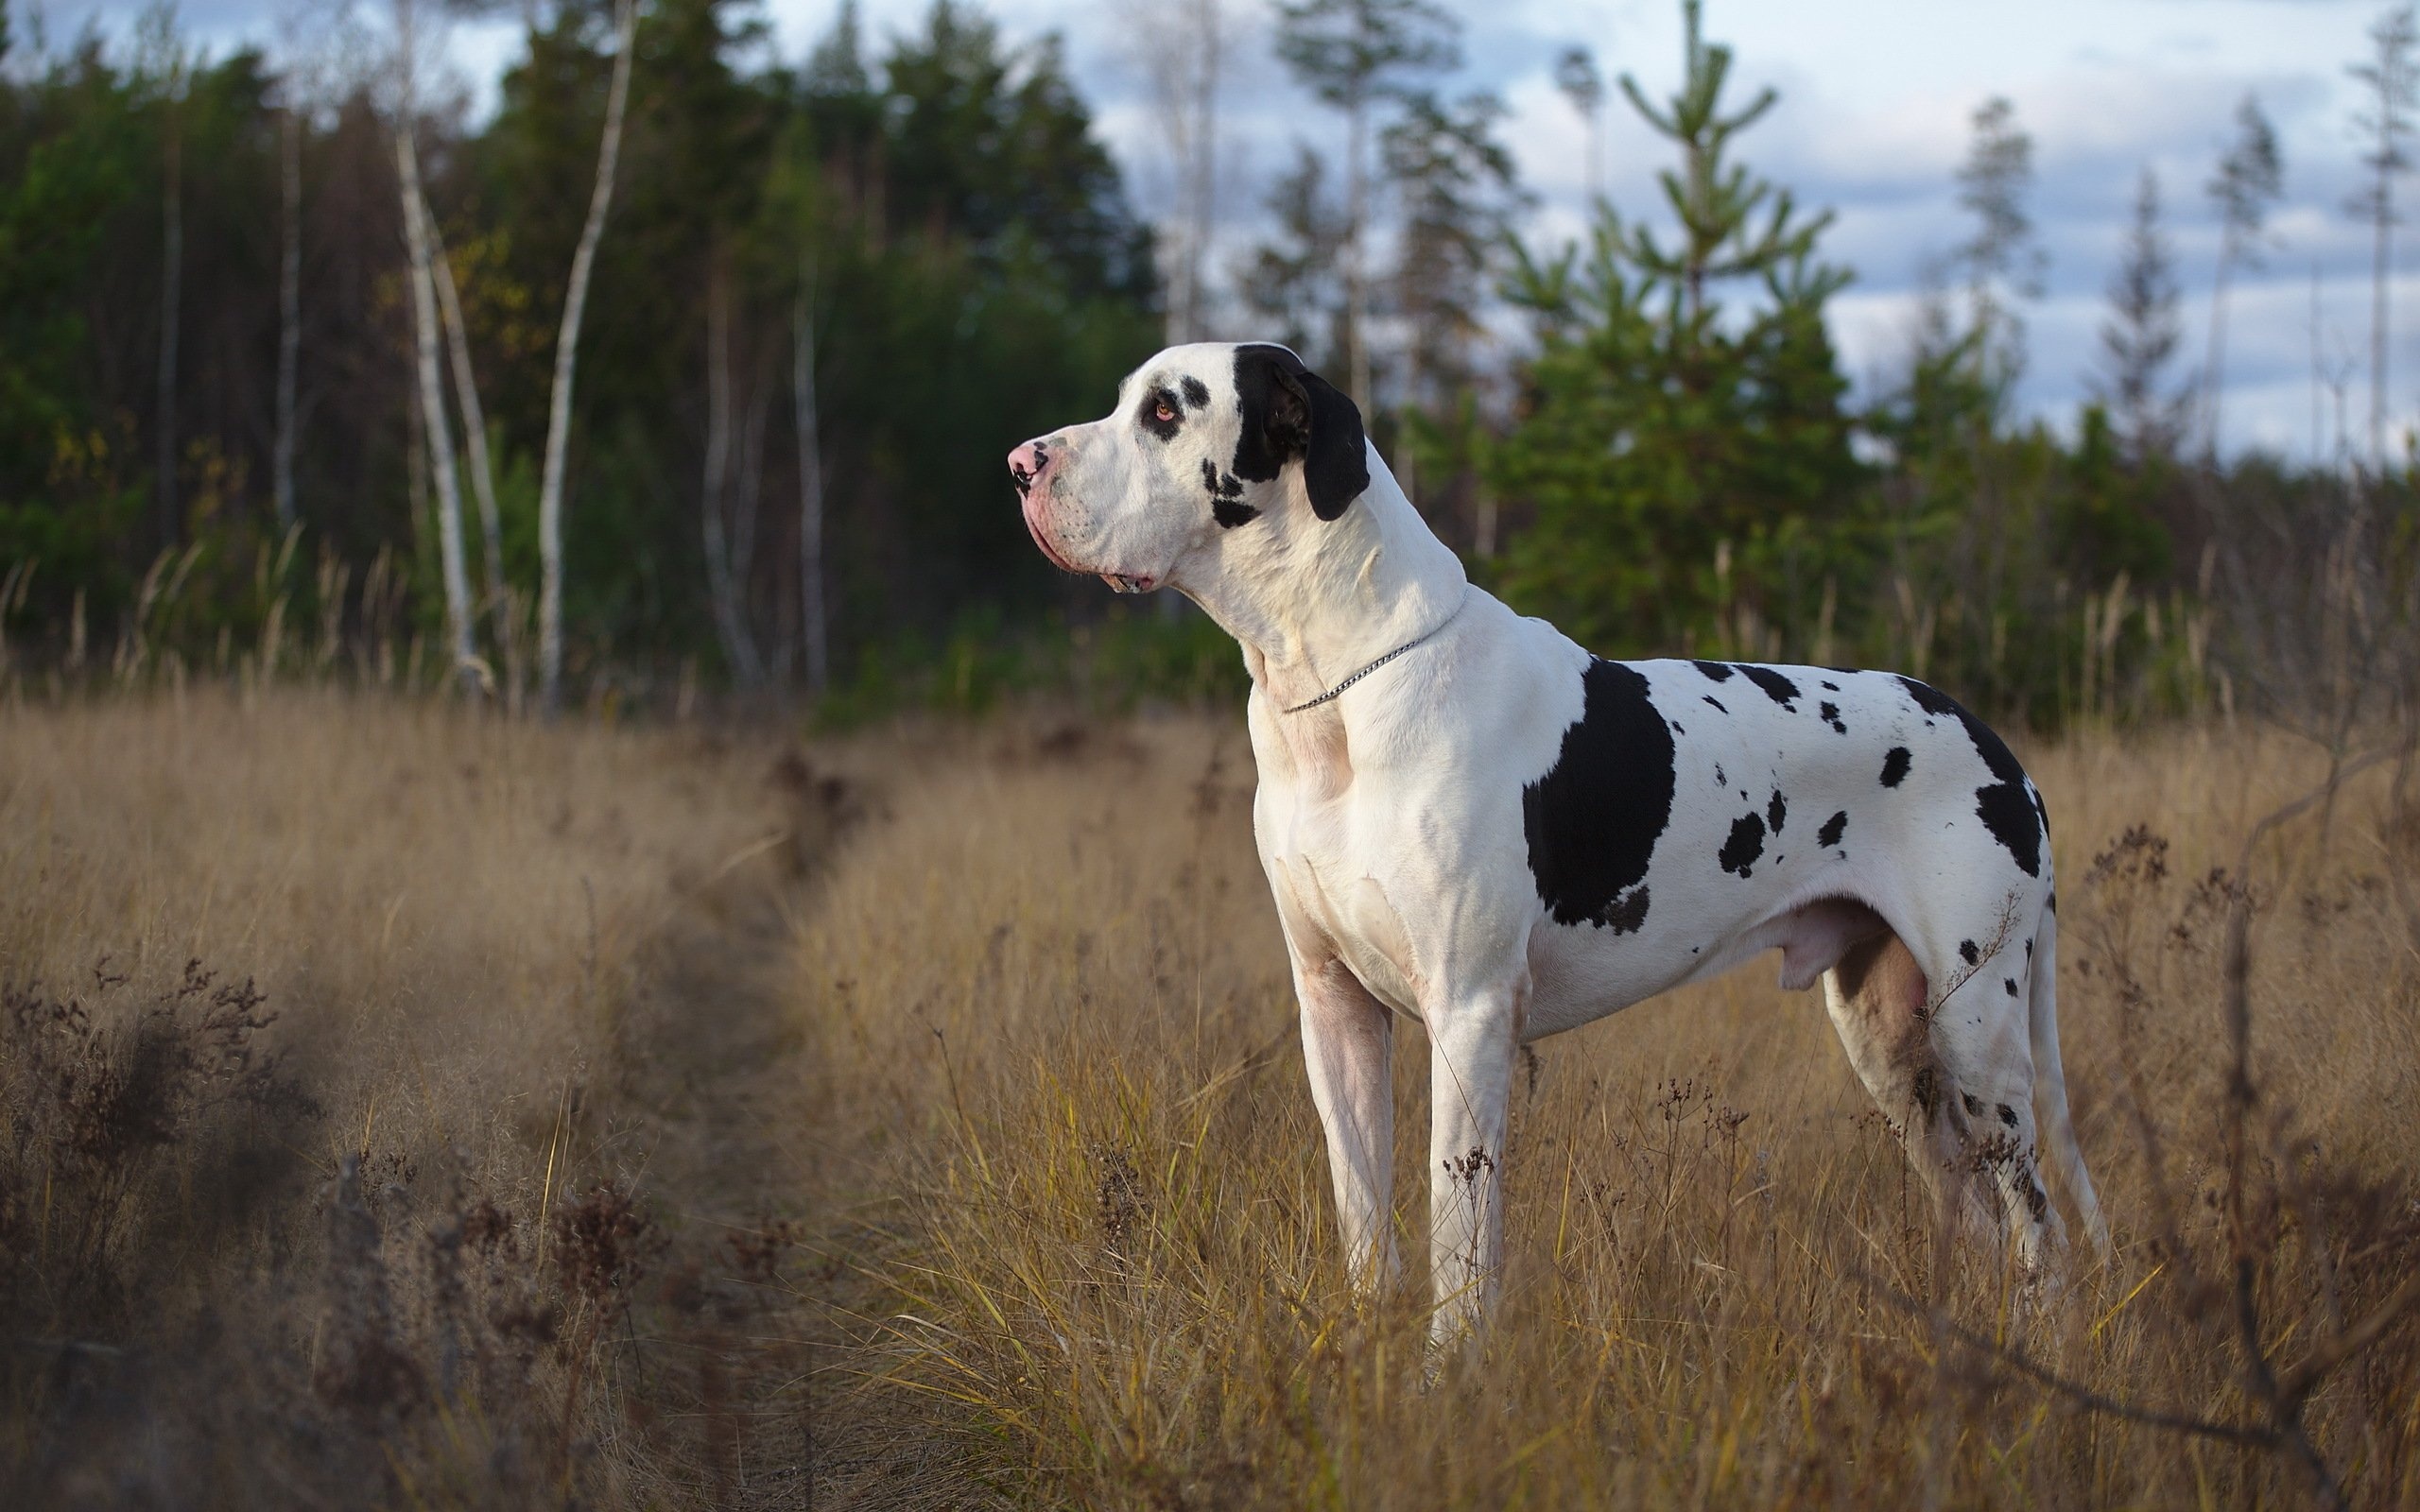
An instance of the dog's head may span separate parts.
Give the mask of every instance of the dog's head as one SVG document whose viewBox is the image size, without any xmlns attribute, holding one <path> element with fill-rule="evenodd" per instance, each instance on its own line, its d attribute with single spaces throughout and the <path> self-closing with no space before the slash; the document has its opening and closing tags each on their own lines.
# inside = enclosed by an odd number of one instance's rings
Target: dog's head
<svg viewBox="0 0 2420 1512">
<path fill-rule="evenodd" d="M 1120 593 L 1149 592 L 1181 576 L 1185 561 L 1300 510 L 1323 522 L 1339 518 L 1370 485 L 1362 419 L 1355 404 L 1282 346 L 1200 344 L 1164 350 L 1124 380 L 1110 416 L 1028 441 L 1011 452 L 1009 465 L 1029 530 L 1045 556 L 1068 572 L 1099 576 Z"/>
</svg>

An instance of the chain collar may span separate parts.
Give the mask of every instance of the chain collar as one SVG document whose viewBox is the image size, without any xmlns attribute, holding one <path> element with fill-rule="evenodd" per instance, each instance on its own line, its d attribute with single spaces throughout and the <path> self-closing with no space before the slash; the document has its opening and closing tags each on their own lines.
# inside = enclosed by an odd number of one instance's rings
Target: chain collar
<svg viewBox="0 0 2420 1512">
<path fill-rule="evenodd" d="M 1428 631 L 1379 657 L 1344 679 L 1327 691 L 1303 703 L 1282 710 L 1280 713 L 1288 715 L 1298 713 L 1327 703 L 1339 697 L 1352 686 L 1385 665 L 1414 649 L 1441 632 L 1456 619 L 1466 605 L 1469 592 L 1466 584 L 1465 593 L 1454 611 Z"/>
</svg>

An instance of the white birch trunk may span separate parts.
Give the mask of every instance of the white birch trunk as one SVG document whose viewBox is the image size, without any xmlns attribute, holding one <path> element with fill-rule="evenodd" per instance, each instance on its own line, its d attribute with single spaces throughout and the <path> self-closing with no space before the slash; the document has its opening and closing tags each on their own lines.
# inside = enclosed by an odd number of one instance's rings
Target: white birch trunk
<svg viewBox="0 0 2420 1512">
<path fill-rule="evenodd" d="M 396 152 L 406 230 L 416 340 L 416 368 L 439 520 L 441 564 L 454 668 L 466 695 L 479 691 L 479 669 L 473 638 L 462 535 L 460 493 L 440 371 L 438 313 L 410 113 L 410 94 L 406 89 L 405 112 L 396 131 Z"/>
<path fill-rule="evenodd" d="M 816 374 L 817 356 L 814 305 L 817 287 L 817 266 L 811 243 L 802 250 L 799 292 L 793 313 L 793 367 L 794 420 L 798 444 L 800 493 L 799 569 L 802 648 L 808 690 L 819 696 L 828 687 L 828 620 L 823 587 L 824 490 Z"/>
<path fill-rule="evenodd" d="M 1367 105 L 1357 90 L 1348 108 L 1348 236 L 1344 265 L 1349 332 L 1349 385 L 1351 399 L 1364 417 L 1373 417 L 1368 323 L 1368 285 L 1366 253 L 1368 184 L 1366 164 Z"/>
<path fill-rule="evenodd" d="M 731 467 L 730 271 L 721 249 L 713 251 L 707 288 L 707 372 L 708 420 L 701 486 L 701 524 L 711 609 L 726 660 L 735 680 L 744 687 L 759 681 L 759 669 L 745 620 L 744 582 L 735 579 L 733 555 L 726 526 L 726 490 Z"/>
<path fill-rule="evenodd" d="M 301 216 L 301 163 L 302 126 L 300 110 L 290 103 L 284 113 L 282 149 L 283 245 L 281 260 L 279 366 L 277 378 L 273 483 L 276 515 L 281 531 L 291 529 L 298 518 L 293 464 L 297 442 L 297 396 L 300 343 Z"/>
<path fill-rule="evenodd" d="M 174 62 L 162 108 L 164 131 L 163 223 L 164 255 L 161 293 L 162 324 L 157 372 L 156 503 L 163 547 L 174 545 L 182 535 L 176 479 L 177 439 L 176 409 L 182 246 L 182 144 L 177 101 L 182 66 Z"/>
<path fill-rule="evenodd" d="M 555 354 L 547 438 L 542 472 L 539 521 L 542 576 L 539 607 L 540 671 L 543 708 L 550 714 L 560 707 L 562 643 L 562 493 L 579 335 L 595 259 L 612 200 L 634 52 L 636 0 L 618 0 L 616 10 L 617 50 L 592 199 L 572 264 Z"/>
<path fill-rule="evenodd" d="M 501 550 L 500 523 L 483 412 L 471 362 L 466 324 L 441 232 L 424 199 L 421 209 L 451 362 L 451 371 L 483 535 L 484 586 L 477 611 L 491 618 L 507 676 L 508 692 L 518 687 L 518 655 Z"/>
</svg>

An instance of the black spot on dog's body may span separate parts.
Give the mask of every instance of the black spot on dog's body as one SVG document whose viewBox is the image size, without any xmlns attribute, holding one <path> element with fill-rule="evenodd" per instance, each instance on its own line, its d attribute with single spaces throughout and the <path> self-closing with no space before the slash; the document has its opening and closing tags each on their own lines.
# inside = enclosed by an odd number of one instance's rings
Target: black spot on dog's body
<svg viewBox="0 0 2420 1512">
<path fill-rule="evenodd" d="M 2019 1124 L 2018 1116 L 2013 1108 L 2006 1104 L 1997 1104 L 1996 1109 L 2001 1121 L 2006 1126 L 2014 1127 Z"/>
<path fill-rule="evenodd" d="M 1753 812 L 1735 820 L 1727 839 L 1717 857 L 1721 870 L 1745 879 L 1750 876 L 1753 864 L 1762 855 L 1765 832 L 1764 820 Z"/>
<path fill-rule="evenodd" d="M 1640 885 L 1622 895 L 1605 909 L 1600 921 L 1616 935 L 1634 933 L 1643 927 L 1650 906 L 1650 890 L 1644 885 Z"/>
<path fill-rule="evenodd" d="M 1979 959 L 1979 952 L 1977 943 L 1971 939 L 1962 939 L 1960 944 L 1959 950 L 1962 959 L 1970 966 L 1978 963 Z"/>
<path fill-rule="evenodd" d="M 1772 833 L 1778 835 L 1783 831 L 1787 811 L 1786 798 L 1776 789 L 1772 793 L 1767 811 L 1767 822 Z"/>
<path fill-rule="evenodd" d="M 2057 905 L 2055 890 L 2046 896 L 2046 906 L 2048 912 L 2055 916 L 2057 912 Z"/>
<path fill-rule="evenodd" d="M 1962 1092 L 1962 1100 L 1969 1117 L 1979 1117 L 1983 1111 L 1981 1103 L 1973 1094 Z"/>
<path fill-rule="evenodd" d="M 1914 1101 L 1929 1122 L 1938 1112 L 1939 1095 L 1936 1070 L 1928 1065 L 1920 1069 L 1912 1078 L 1910 1090 Z"/>
<path fill-rule="evenodd" d="M 1727 777 L 1722 766 L 1718 763 L 1715 768 L 1715 775 L 1718 787 L 1728 787 Z"/>
<path fill-rule="evenodd" d="M 1183 379 L 1181 386 L 1183 395 L 1188 404 L 1197 409 L 1208 406 L 1211 399 L 1210 389 L 1199 377 L 1188 375 Z"/>
<path fill-rule="evenodd" d="M 1150 390 L 1143 396 L 1137 416 L 1145 428 L 1164 440 L 1172 439 L 1183 427 L 1182 406 L 1175 393 L 1164 388 Z M 1171 411 L 1171 418 L 1162 421 L 1157 412 L 1163 406 Z"/>
<path fill-rule="evenodd" d="M 2022 767 L 1999 737 L 1955 700 L 1922 682 L 1903 677 L 1898 679 L 1918 707 L 1927 713 L 1960 720 L 1995 782 L 1976 789 L 1977 816 L 2029 876 L 2040 875 L 2043 844 L 2048 831 L 2047 808 L 2028 781 Z"/>
<path fill-rule="evenodd" d="M 1583 708 L 1580 718 L 1564 730 L 1556 764 L 1545 776 L 1524 787 L 1522 800 L 1530 863 L 1541 901 L 1558 924 L 1588 923 L 1628 934 L 1643 926 L 1650 903 L 1644 881 L 1655 843 L 1668 823 L 1675 786 L 1673 738 L 1650 698 L 1647 679 L 1627 665 L 1593 659 L 1582 676 Z"/>
<path fill-rule="evenodd" d="M 1905 780 L 1911 766 L 1911 755 L 1908 748 L 1903 747 L 1893 747 L 1887 753 L 1880 776 L 1881 786 L 1896 787 Z"/>
<path fill-rule="evenodd" d="M 1718 682 L 1728 680 L 1734 674 L 1736 669 L 1729 664 L 1717 662 L 1696 661 L 1691 663 L 1709 679 Z"/>
<path fill-rule="evenodd" d="M 1728 714 L 1728 710 L 1724 705 L 1711 696 L 1703 696 L 1703 701 L 1715 708 L 1720 712 Z"/>
<path fill-rule="evenodd" d="M 1821 680 L 1820 686 L 1826 691 L 1835 692 L 1841 692 L 1839 685 L 1828 680 Z"/>
<path fill-rule="evenodd" d="M 1845 734 L 1846 730 L 1844 722 L 1841 719 L 1838 706 L 1826 700 L 1819 705 L 1819 718 L 1829 725 L 1837 733 Z"/>
<path fill-rule="evenodd" d="M 1844 811 L 1838 811 L 1818 830 L 1817 840 L 1820 847 L 1829 849 L 1837 846 L 1843 835 L 1847 816 Z"/>
<path fill-rule="evenodd" d="M 2007 995 L 2014 997 L 2018 995 L 2018 989 L 2017 985 L 2013 978 L 2004 978 L 2004 988 Z"/>
<path fill-rule="evenodd" d="M 1788 678 L 1772 668 L 1755 665 L 1742 665 L 1738 669 L 1747 679 L 1757 686 L 1774 702 L 1789 712 L 1795 712 L 1791 701 L 1800 694 L 1797 686 Z"/>
</svg>

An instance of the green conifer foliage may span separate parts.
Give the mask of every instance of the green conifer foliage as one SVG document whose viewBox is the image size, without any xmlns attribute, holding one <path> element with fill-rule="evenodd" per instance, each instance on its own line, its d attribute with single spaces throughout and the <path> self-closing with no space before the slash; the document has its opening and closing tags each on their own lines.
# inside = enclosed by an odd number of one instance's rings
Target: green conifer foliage
<svg viewBox="0 0 2420 1512">
<path fill-rule="evenodd" d="M 1825 303 L 1848 280 L 1816 255 L 1829 215 L 1801 215 L 1789 197 L 1730 158 L 1734 137 L 1772 107 L 1770 90 L 1734 112 L 1721 107 L 1731 51 L 1702 41 L 1695 0 L 1690 0 L 1683 87 L 1660 109 L 1626 76 L 1622 92 L 1682 161 L 1661 178 L 1677 241 L 1603 206 L 1585 255 L 1575 247 L 1543 257 L 1522 249 L 1510 294 L 1536 321 L 1544 349 L 1522 374 L 1518 417 L 1500 440 L 1482 448 L 1485 478 L 1515 514 L 1530 518 L 1506 553 L 1499 583 L 1517 608 L 1549 615 L 1607 654 L 1685 647 L 1711 654 L 1772 655 L 1770 626 L 1813 618 L 1826 580 L 1860 545 L 1853 519 L 1863 473 L 1851 450 L 1846 391 L 1823 319 Z M 1720 297 L 1730 285 L 1746 286 L 1736 304 Z"/>
</svg>

